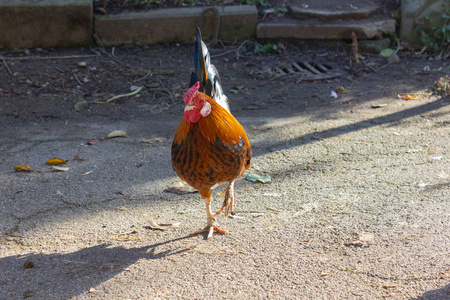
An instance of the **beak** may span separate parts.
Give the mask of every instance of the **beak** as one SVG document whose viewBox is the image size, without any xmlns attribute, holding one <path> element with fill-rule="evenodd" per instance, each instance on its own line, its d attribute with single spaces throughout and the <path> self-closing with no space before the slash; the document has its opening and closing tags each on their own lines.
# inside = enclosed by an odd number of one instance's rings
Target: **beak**
<svg viewBox="0 0 450 300">
<path fill-rule="evenodd" d="M 189 111 L 195 108 L 195 106 L 186 105 L 184 111 L 185 112 Z"/>
</svg>

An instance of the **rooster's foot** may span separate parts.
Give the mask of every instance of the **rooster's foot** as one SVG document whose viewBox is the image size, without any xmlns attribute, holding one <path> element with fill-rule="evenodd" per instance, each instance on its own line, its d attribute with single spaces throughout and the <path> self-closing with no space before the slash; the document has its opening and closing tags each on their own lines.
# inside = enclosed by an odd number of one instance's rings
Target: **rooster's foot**
<svg viewBox="0 0 450 300">
<path fill-rule="evenodd" d="M 219 228 L 217 224 L 212 224 L 214 225 L 209 225 L 207 226 L 203 229 L 191 233 L 191 235 L 194 235 L 203 233 L 207 232 L 208 234 L 206 238 L 207 239 L 208 239 L 212 236 L 214 232 L 217 232 L 222 234 L 226 234 L 228 233 L 227 231 L 220 228 Z"/>
</svg>

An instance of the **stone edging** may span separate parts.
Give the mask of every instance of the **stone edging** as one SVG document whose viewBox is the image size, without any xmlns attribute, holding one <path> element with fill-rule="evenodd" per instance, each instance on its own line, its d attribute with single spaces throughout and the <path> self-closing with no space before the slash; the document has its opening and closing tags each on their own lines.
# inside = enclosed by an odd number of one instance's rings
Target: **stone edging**
<svg viewBox="0 0 450 300">
<path fill-rule="evenodd" d="M 206 7 L 196 7 L 165 9 L 154 10 L 143 12 L 101 16 L 93 14 L 92 0 L 67 0 L 63 1 L 45 0 L 36 0 L 32 2 L 27 0 L 0 0 L 0 48 L 71 47 L 89 46 L 94 42 L 93 35 L 95 40 L 105 46 L 129 44 L 152 44 L 170 42 L 191 42 L 200 16 Z M 219 37 L 223 39 L 250 39 L 256 37 L 256 28 L 258 19 L 256 6 L 247 5 L 217 7 L 220 17 Z M 208 37 L 214 27 L 214 18 L 212 13 L 206 13 L 203 22 L 205 30 L 204 35 Z M 205 28 L 211 28 L 210 32 Z"/>
</svg>

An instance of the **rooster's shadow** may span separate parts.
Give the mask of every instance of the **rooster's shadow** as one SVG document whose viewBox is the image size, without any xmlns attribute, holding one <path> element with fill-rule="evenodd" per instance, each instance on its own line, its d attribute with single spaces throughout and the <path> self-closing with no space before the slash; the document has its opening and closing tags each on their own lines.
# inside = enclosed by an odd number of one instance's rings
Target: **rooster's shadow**
<svg viewBox="0 0 450 300">
<path fill-rule="evenodd" d="M 153 260 L 183 253 L 190 250 L 182 247 L 169 247 L 169 249 L 157 252 L 158 247 L 191 237 L 186 236 L 147 246 L 132 248 L 125 248 L 121 246 L 112 246 L 108 244 L 97 245 L 69 253 L 35 253 L 23 255 L 17 255 L 0 258 L 0 290 L 6 291 L 7 299 L 16 299 L 33 296 L 33 299 L 68 299 L 84 293 L 121 273 L 141 259 Z"/>
</svg>

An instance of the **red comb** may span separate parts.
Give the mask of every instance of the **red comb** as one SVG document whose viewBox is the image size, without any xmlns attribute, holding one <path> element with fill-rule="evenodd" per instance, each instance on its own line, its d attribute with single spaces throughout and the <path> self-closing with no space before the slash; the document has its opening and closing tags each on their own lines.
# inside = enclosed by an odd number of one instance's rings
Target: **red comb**
<svg viewBox="0 0 450 300">
<path fill-rule="evenodd" d="M 193 97 L 194 98 L 198 91 L 199 86 L 199 82 L 196 83 L 184 93 L 184 102 L 188 105 L 190 105 L 192 101 Z"/>
</svg>

